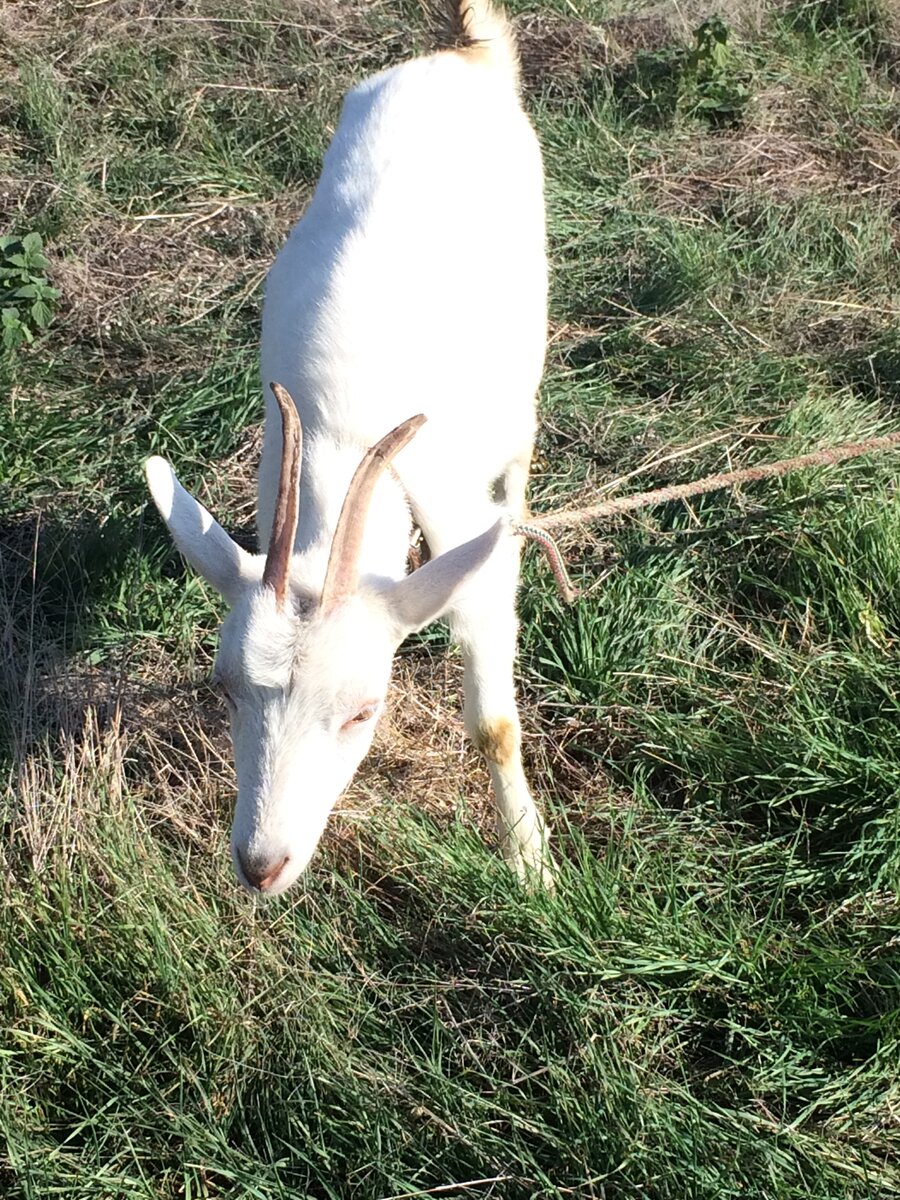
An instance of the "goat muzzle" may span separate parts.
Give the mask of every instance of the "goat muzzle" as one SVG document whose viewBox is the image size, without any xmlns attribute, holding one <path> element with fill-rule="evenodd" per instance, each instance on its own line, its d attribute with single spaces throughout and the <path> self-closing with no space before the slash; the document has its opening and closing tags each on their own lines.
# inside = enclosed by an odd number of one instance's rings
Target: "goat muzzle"
<svg viewBox="0 0 900 1200">
<path fill-rule="evenodd" d="M 258 891 L 265 893 L 272 889 L 290 859 L 290 854 L 274 860 L 253 856 L 247 859 L 237 850 L 236 855 L 242 873 L 249 886 Z"/>
</svg>

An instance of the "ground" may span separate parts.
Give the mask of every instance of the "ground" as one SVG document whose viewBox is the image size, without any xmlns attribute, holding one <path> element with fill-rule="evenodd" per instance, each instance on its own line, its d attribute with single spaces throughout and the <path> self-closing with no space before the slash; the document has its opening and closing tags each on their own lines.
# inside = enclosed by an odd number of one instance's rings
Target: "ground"
<svg viewBox="0 0 900 1200">
<path fill-rule="evenodd" d="M 260 284 L 275 251 L 311 193 L 348 84 L 431 43 L 425 11 L 411 0 L 22 2 L 0 8 L 0 235 L 40 234 L 47 263 L 0 242 L 0 268 L 24 270 L 47 310 L 17 301 L 19 340 L 0 355 L 0 744 L 4 868 L 0 917 L 0 1190 L 8 1199 L 206 1197 L 377 1199 L 426 1196 L 875 1200 L 900 1187 L 900 904 L 900 728 L 900 513 L 894 453 L 653 509 L 563 539 L 583 599 L 566 609 L 536 551 L 527 551 L 519 669 L 528 769 L 553 821 L 560 880 L 554 896 L 523 894 L 493 850 L 486 774 L 462 736 L 459 662 L 439 625 L 407 646 L 398 660 L 392 709 L 305 882 L 286 898 L 259 906 L 235 888 L 226 847 L 233 785 L 223 710 L 207 684 L 220 604 L 183 566 L 147 500 L 139 464 L 161 451 L 231 531 L 251 545 L 261 399 L 256 373 Z M 900 22 L 888 0 L 731 4 L 520 3 L 511 4 L 523 52 L 525 97 L 545 150 L 553 284 L 550 339 L 531 503 L 537 512 L 894 431 L 900 406 Z"/>
</svg>

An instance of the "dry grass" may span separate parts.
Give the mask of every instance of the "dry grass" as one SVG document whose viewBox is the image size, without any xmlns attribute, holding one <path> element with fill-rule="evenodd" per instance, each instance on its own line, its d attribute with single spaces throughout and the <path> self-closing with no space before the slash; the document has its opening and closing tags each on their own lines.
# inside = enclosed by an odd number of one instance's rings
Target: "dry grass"
<svg viewBox="0 0 900 1200">
<path fill-rule="evenodd" d="M 638 171 L 632 180 L 657 212 L 708 223 L 736 201 L 758 200 L 779 202 L 804 197 L 868 197 L 882 202 L 897 194 L 900 183 L 900 141 L 884 132 L 872 130 L 863 135 L 851 154 L 833 150 L 820 136 L 797 130 L 796 110 L 780 96 L 777 110 L 758 111 L 753 128 L 722 133 L 713 139 L 684 138 L 681 151 L 674 160 L 668 155 Z"/>
</svg>

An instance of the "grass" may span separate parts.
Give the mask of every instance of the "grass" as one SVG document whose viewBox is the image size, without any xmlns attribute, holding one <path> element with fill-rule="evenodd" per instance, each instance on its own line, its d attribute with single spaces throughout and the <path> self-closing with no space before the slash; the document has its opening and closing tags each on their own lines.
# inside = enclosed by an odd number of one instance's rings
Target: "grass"
<svg viewBox="0 0 900 1200">
<path fill-rule="evenodd" d="M 519 663 L 529 771 L 553 818 L 562 877 L 555 897 L 523 895 L 492 851 L 485 771 L 463 744 L 458 664 L 439 629 L 407 646 L 398 661 L 393 711 L 301 889 L 260 906 L 235 889 L 226 850 L 232 788 L 224 715 L 207 687 L 219 602 L 185 572 L 147 503 L 139 463 L 162 451 L 236 535 L 251 542 L 259 407 L 256 353 L 260 285 L 272 256 L 312 190 L 347 85 L 430 42 L 418 4 L 163 5 L 9 6 L 0 13 L 0 233 L 41 233 L 59 306 L 46 335 L 0 359 L 0 748 L 4 869 L 0 915 L 0 1192 L 10 1200 L 456 1196 L 684 1200 L 887 1200 L 900 1186 L 898 1047 L 900 1040 L 900 665 L 900 515 L 890 454 L 659 509 L 564 540 L 585 599 L 563 612 L 538 557 L 527 556 Z M 720 7 L 728 42 L 721 64 L 690 65 L 694 35 L 711 8 L 512 3 L 524 49 L 527 101 L 545 149 L 553 284 L 551 335 L 532 503 L 549 510 L 584 495 L 660 485 L 895 429 L 900 400 L 898 20 L 879 0 Z"/>
</svg>

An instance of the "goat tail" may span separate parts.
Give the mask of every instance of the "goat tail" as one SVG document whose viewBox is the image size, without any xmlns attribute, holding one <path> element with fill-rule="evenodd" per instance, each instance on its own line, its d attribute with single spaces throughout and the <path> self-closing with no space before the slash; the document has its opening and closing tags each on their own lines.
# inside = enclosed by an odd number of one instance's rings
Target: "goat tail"
<svg viewBox="0 0 900 1200">
<path fill-rule="evenodd" d="M 510 73 L 517 85 L 519 78 L 519 58 L 512 26 L 505 14 L 490 0 L 446 0 L 446 11 L 449 45 L 455 51 L 475 63 Z"/>
</svg>

